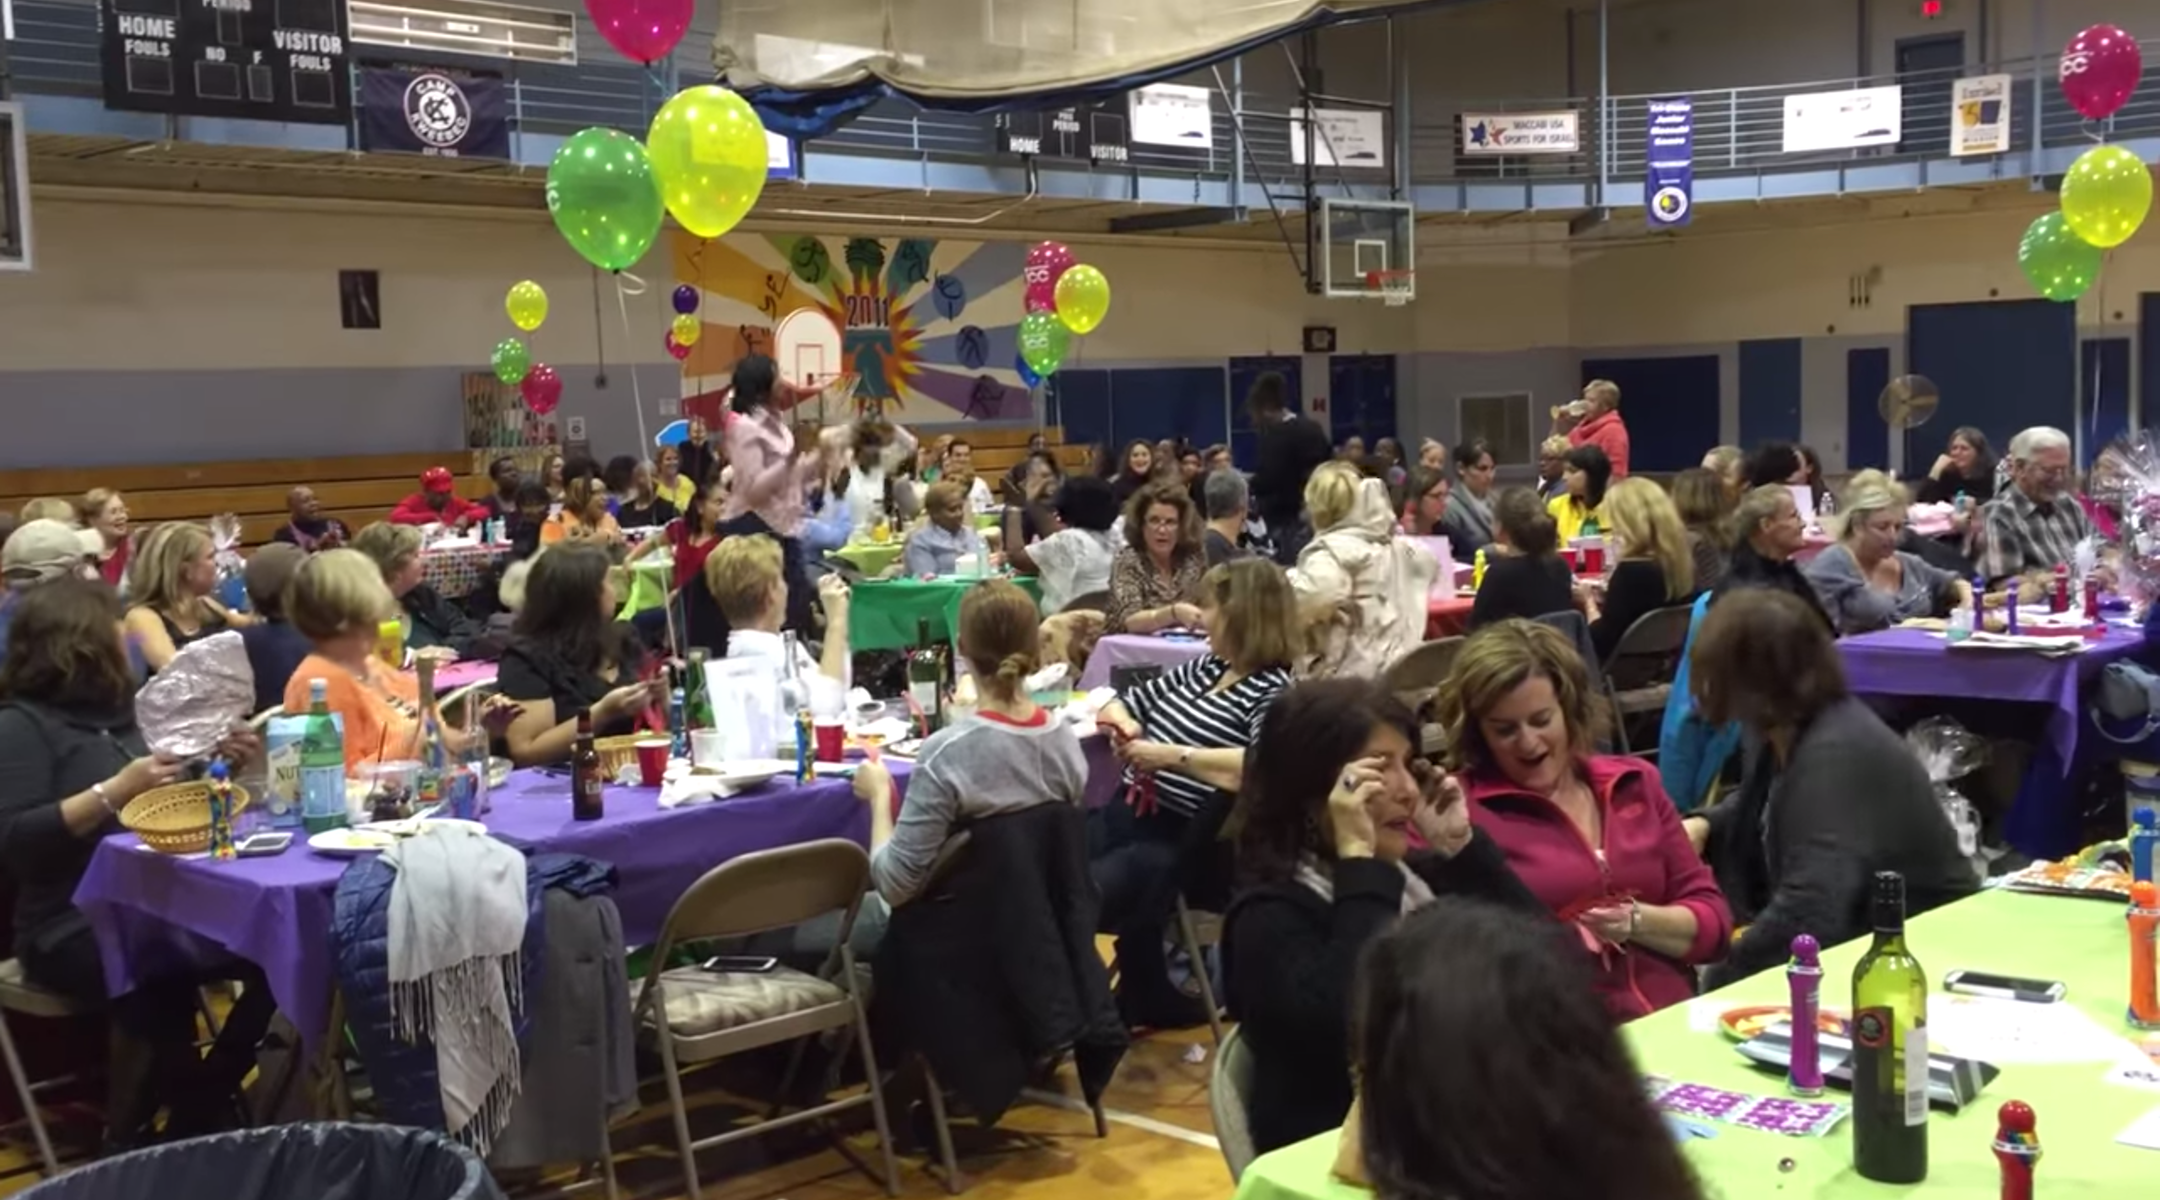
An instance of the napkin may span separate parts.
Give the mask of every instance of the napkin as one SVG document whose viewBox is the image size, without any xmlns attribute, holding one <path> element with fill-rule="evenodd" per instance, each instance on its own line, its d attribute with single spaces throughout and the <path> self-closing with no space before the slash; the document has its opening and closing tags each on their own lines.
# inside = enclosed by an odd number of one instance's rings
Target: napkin
<svg viewBox="0 0 2160 1200">
<path fill-rule="evenodd" d="M 728 785 L 721 776 L 706 774 L 691 774 L 686 771 L 680 775 L 672 774 L 664 779 L 658 802 L 658 808 L 667 809 L 732 797 L 742 790 Z"/>
</svg>

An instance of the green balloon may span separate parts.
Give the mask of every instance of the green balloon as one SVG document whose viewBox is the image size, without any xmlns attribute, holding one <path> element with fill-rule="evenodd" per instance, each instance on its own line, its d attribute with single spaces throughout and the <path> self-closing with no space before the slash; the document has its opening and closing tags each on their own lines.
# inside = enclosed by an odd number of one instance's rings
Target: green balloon
<svg viewBox="0 0 2160 1200">
<path fill-rule="evenodd" d="M 554 223 L 575 251 L 592 264 L 608 271 L 622 271 L 640 260 L 658 236 L 663 209 L 647 152 L 635 138 L 616 130 L 594 127 L 574 133 L 555 153 L 548 172 L 546 198 Z"/>
<path fill-rule="evenodd" d="M 2076 236 L 2061 212 L 2050 212 L 2033 221 L 2023 236 L 2018 251 L 2018 263 L 2038 294 L 2047 299 L 2060 302 L 2075 301 L 2091 287 L 2101 270 L 2103 251 Z"/>
<path fill-rule="evenodd" d="M 491 360 L 492 368 L 497 378 L 505 384 L 514 385 L 521 383 L 528 373 L 531 363 L 530 350 L 522 340 L 514 337 L 503 339 L 494 349 Z"/>
<path fill-rule="evenodd" d="M 1018 346 L 1022 359 L 1039 375 L 1047 378 L 1058 369 L 1069 348 L 1071 333 L 1055 314 L 1047 312 L 1032 312 L 1023 317 L 1018 330 Z"/>
</svg>

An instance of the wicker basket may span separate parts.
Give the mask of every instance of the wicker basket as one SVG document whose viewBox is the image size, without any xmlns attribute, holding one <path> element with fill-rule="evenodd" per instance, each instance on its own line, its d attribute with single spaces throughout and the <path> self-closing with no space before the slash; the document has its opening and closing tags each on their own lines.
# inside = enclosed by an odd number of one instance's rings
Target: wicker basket
<svg viewBox="0 0 2160 1200">
<path fill-rule="evenodd" d="M 205 852 L 210 846 L 210 782 L 199 780 L 162 786 L 143 793 L 128 803 L 120 813 L 120 821 L 146 845 L 162 853 L 177 855 Z M 246 808 L 252 797 L 245 788 L 235 783 L 231 789 L 235 815 Z"/>
<path fill-rule="evenodd" d="M 594 746 L 599 758 L 602 777 L 611 782 L 620 780 L 628 773 L 634 774 L 637 760 L 635 748 L 639 742 L 663 736 L 645 731 L 634 734 L 594 738 Z"/>
</svg>

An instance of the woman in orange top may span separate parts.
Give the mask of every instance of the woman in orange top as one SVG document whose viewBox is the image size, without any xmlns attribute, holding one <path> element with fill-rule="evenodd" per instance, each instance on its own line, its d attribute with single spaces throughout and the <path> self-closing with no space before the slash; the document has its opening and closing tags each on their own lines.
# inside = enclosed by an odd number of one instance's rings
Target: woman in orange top
<svg viewBox="0 0 2160 1200">
<path fill-rule="evenodd" d="M 374 654 L 379 623 L 396 615 L 397 605 L 374 562 L 356 550 L 342 549 L 318 552 L 301 565 L 287 588 L 286 618 L 314 644 L 314 650 L 296 669 L 284 695 L 284 710 L 295 715 L 310 710 L 312 680 L 324 680 L 329 709 L 342 717 L 347 772 L 366 762 L 412 758 L 418 749 L 419 701 L 415 679 L 380 662 Z M 483 709 L 484 730 L 466 731 L 445 724 L 443 732 L 449 751 L 462 754 L 490 730 L 499 730 L 516 715 L 517 706 L 495 700 Z"/>
<path fill-rule="evenodd" d="M 622 544 L 624 536 L 614 516 L 607 511 L 608 492 L 599 480 L 588 475 L 570 479 L 566 486 L 565 497 L 559 512 L 541 527 L 542 545 L 552 545 L 563 540 L 594 540 L 606 545 Z"/>
</svg>

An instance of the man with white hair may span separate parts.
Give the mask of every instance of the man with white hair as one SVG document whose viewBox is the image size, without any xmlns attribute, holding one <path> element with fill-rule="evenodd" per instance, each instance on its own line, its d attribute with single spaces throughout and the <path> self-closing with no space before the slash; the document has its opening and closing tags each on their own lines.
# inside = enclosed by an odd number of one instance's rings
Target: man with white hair
<svg viewBox="0 0 2160 1200">
<path fill-rule="evenodd" d="M 1983 536 L 1979 561 L 1981 573 L 1991 586 L 2026 572 L 2052 572 L 2056 566 L 2072 563 L 2078 543 L 2094 532 L 2089 518 L 2071 493 L 2072 455 L 2070 438 L 2058 428 L 2030 427 L 2013 437 L 2005 460 L 2010 466 L 2009 487 L 1985 507 Z"/>
</svg>

